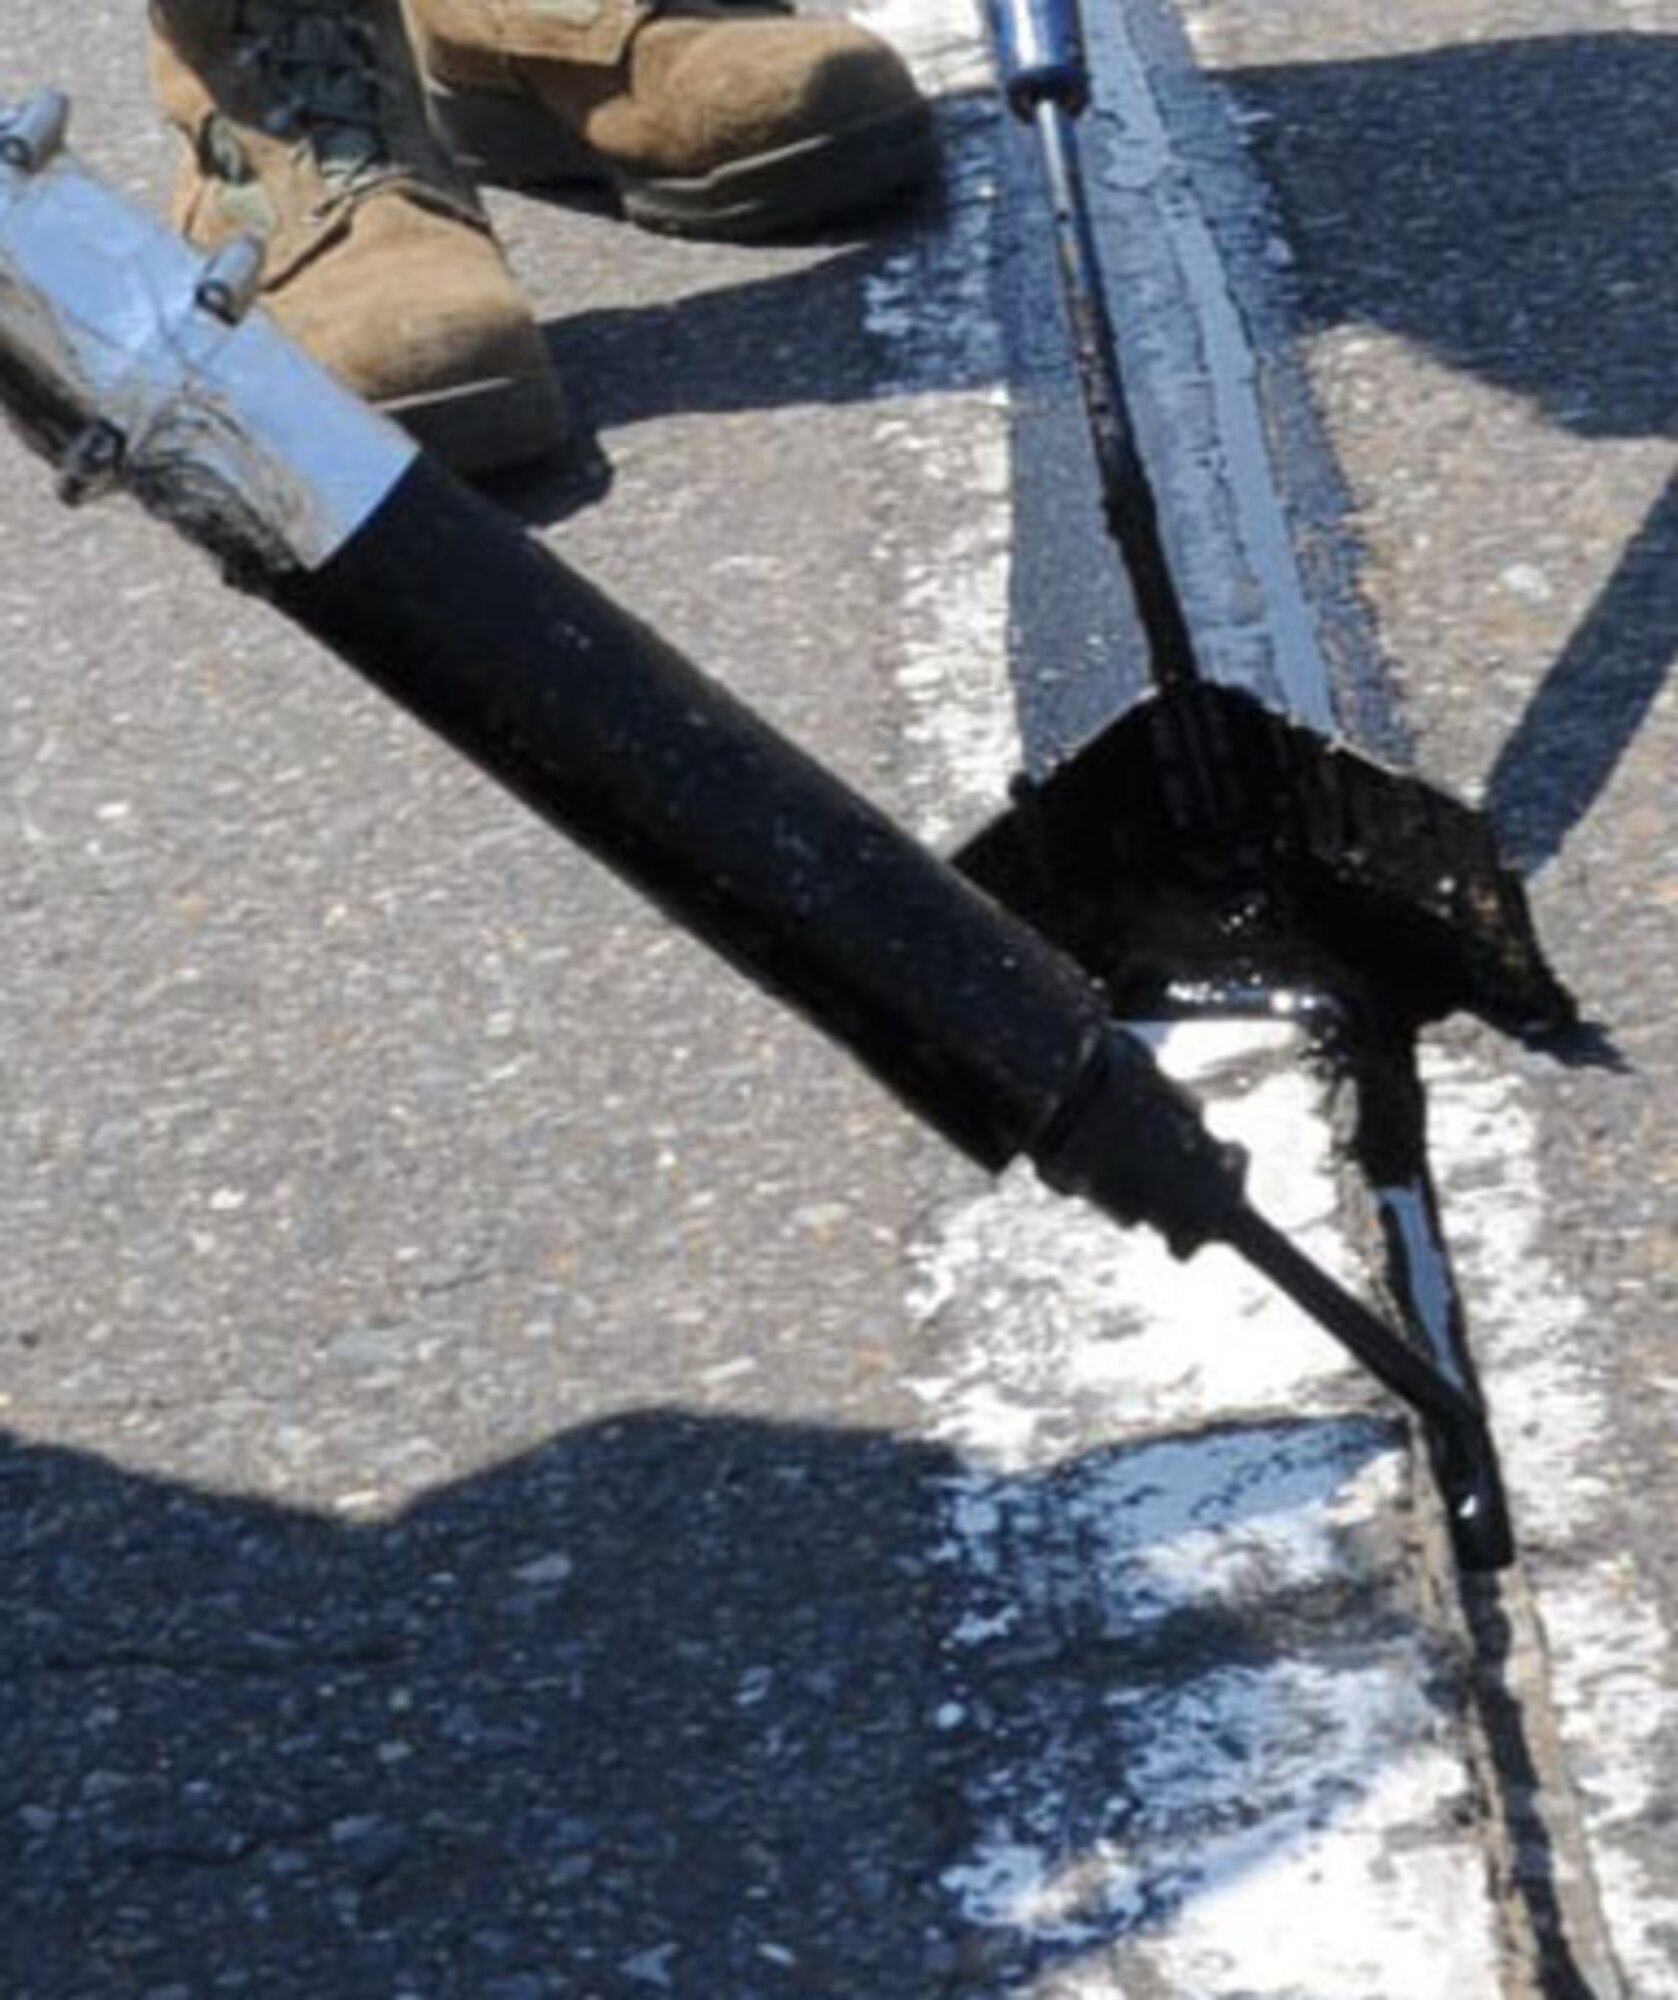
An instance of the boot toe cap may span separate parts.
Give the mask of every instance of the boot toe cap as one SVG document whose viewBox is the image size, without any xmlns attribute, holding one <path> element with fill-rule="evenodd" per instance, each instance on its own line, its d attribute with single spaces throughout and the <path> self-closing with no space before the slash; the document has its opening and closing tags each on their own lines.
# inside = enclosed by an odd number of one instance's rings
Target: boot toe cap
<svg viewBox="0 0 1678 2000">
<path fill-rule="evenodd" d="M 694 39 L 683 60 L 672 67 L 664 94 L 680 110 L 689 129 L 687 167 L 707 170 L 754 154 L 919 117 L 925 107 L 902 59 L 878 38 L 848 23 L 776 20 L 727 26 Z"/>
<path fill-rule="evenodd" d="M 299 273 L 274 303 L 281 323 L 340 380 L 405 425 L 458 470 L 477 472 L 562 451 L 569 435 L 563 398 L 543 339 L 490 236 L 397 196 L 364 204 L 352 218 L 357 254 L 323 256 L 316 271 Z"/>
</svg>

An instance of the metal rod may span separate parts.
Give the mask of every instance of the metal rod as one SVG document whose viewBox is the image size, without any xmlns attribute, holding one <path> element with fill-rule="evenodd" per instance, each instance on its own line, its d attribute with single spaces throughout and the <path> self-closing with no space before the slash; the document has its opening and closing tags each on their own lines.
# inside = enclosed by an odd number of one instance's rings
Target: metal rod
<svg viewBox="0 0 1678 2000">
<path fill-rule="evenodd" d="M 1336 1339 L 1373 1375 L 1424 1419 L 1435 1447 L 1435 1467 L 1458 1547 L 1469 1567 L 1502 1568 L 1513 1558 L 1512 1539 L 1493 1442 L 1484 1413 L 1470 1397 L 1415 1351 L 1252 1208 L 1244 1205 L 1229 1215 L 1221 1236 Z"/>
</svg>

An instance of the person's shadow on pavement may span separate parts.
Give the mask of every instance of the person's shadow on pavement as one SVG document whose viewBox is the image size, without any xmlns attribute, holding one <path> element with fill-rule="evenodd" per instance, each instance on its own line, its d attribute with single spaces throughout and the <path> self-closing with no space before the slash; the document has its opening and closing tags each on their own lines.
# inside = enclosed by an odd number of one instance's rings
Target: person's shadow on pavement
<svg viewBox="0 0 1678 2000">
<path fill-rule="evenodd" d="M 1259 1425 L 1095 1455 L 1032 1479 L 986 1478 L 940 1447 L 872 1434 L 649 1411 L 581 1429 L 372 1524 L 195 1492 L 70 1451 L 0 1439 L 0 1827 L 0 1982 L 11 2000 L 88 2000 L 167 1993 L 590 2000 L 668 1993 L 747 2000 L 789 1992 L 893 2000 L 1027 1991 L 1048 1969 L 1149 1929 L 1358 1803 L 1383 1772 L 1339 1688 L 1375 1617 L 1405 1621 L 1357 1527 L 1330 1530 L 1329 1582 L 1288 1573 L 1302 1510 L 1323 1509 L 1394 1436 L 1390 1421 L 1356 1417 Z M 986 1883 L 985 1842 L 1038 1853 L 1069 1884 L 1048 1921 Z M 1180 1554 L 1202 1532 L 1254 1572 L 1247 1596 L 1198 1595 Z M 952 1493 L 990 1526 L 972 1566 L 951 1549 Z M 1255 1811 L 1290 1743 L 1293 1792 L 1272 1830 Z M 1118 1885 L 1079 1863 L 1118 1845 L 1129 1856 Z M 961 1640 L 989 1592 L 999 1614 L 988 1638 Z"/>
</svg>

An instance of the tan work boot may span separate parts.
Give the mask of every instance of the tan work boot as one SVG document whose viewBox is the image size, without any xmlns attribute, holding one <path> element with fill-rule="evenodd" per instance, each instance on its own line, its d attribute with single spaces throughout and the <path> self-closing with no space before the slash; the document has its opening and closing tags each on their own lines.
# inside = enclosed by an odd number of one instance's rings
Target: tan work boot
<svg viewBox="0 0 1678 2000">
<path fill-rule="evenodd" d="M 644 226 L 693 235 L 747 238 L 804 226 L 876 203 L 924 177 L 933 158 L 929 113 L 904 64 L 881 40 L 843 21 L 794 19 L 776 0 L 404 0 L 434 126 L 459 159 L 483 179 L 518 184 L 588 180 L 615 185 L 627 216 Z"/>
<path fill-rule="evenodd" d="M 479 473 L 549 454 L 567 433 L 560 394 L 543 341 L 516 288 L 475 194 L 427 130 L 397 0 L 151 0 L 154 82 L 161 105 L 188 145 L 176 190 L 176 222 L 197 245 L 211 249 L 242 233 L 261 237 L 267 249 L 263 301 L 283 328 L 345 384 L 393 416 L 459 471 Z"/>
</svg>

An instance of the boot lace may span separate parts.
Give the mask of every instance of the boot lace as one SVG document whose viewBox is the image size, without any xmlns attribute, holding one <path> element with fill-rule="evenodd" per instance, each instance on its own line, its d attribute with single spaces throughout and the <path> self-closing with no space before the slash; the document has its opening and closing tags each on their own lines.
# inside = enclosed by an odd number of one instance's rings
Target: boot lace
<svg viewBox="0 0 1678 2000">
<path fill-rule="evenodd" d="M 392 86 L 382 74 L 376 29 L 366 16 L 332 0 L 242 0 L 235 13 L 239 61 L 258 71 L 270 106 L 262 122 L 273 137 L 293 138 L 308 147 L 330 192 L 322 207 L 331 208 L 400 175 L 403 170 L 393 156 L 384 108 Z"/>
</svg>

